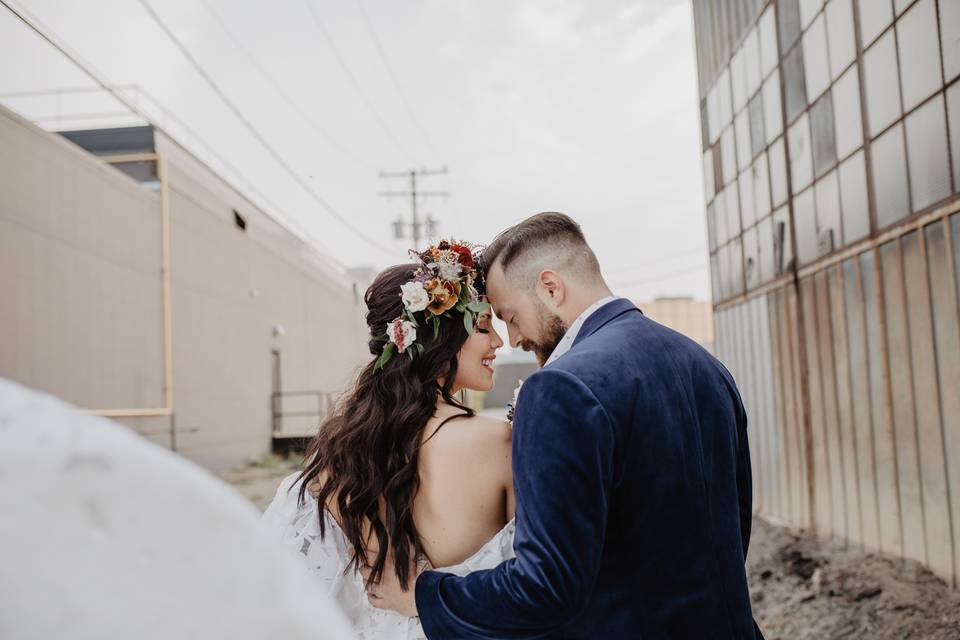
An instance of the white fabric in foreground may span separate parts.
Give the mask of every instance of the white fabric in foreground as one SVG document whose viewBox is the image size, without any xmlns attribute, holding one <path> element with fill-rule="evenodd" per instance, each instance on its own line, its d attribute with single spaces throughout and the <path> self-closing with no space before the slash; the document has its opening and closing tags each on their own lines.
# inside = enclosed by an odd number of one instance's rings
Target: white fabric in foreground
<svg viewBox="0 0 960 640">
<path fill-rule="evenodd" d="M 115 422 L 80 412 L 55 399 L 0 378 L 0 636 L 5 640 L 116 640 L 227 639 L 339 640 L 350 637 L 348 623 L 299 563 L 294 561 L 266 536 L 255 508 L 230 487 L 196 465 L 147 441 Z"/>
<path fill-rule="evenodd" d="M 418 619 L 410 618 L 373 608 L 367 600 L 361 575 L 345 571 L 353 552 L 335 519 L 325 510 L 320 515 L 316 500 L 308 499 L 299 504 L 296 479 L 299 474 L 295 473 L 283 480 L 262 519 L 273 533 L 278 543 L 303 559 L 317 580 L 347 615 L 354 628 L 354 637 L 358 640 L 420 640 L 426 638 Z M 477 570 L 492 568 L 513 556 L 514 522 L 511 521 L 478 551 L 462 563 L 437 570 L 462 576 Z M 320 517 L 324 518 L 326 536 L 321 538 L 319 525 Z"/>
</svg>

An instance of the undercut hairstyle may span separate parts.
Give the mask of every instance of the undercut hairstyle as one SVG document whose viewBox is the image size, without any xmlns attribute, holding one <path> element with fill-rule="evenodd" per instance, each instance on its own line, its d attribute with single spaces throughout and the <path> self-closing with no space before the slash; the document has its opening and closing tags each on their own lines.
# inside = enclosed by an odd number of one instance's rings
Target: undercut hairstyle
<svg viewBox="0 0 960 640">
<path fill-rule="evenodd" d="M 543 212 L 532 216 L 500 233 L 484 251 L 481 260 L 482 271 L 486 276 L 495 264 L 500 264 L 505 274 L 523 274 L 534 270 L 553 269 L 565 275 L 573 277 L 585 284 L 595 284 L 603 281 L 598 260 L 587 243 L 579 224 L 565 214 L 556 212 Z M 529 278 L 530 287 L 534 286 L 535 280 Z"/>
</svg>

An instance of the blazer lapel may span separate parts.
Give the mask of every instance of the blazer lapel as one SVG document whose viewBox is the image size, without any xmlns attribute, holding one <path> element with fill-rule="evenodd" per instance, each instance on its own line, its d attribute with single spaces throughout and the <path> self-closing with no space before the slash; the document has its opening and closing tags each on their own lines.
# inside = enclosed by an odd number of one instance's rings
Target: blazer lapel
<svg viewBox="0 0 960 640">
<path fill-rule="evenodd" d="M 605 325 L 614 319 L 628 312 L 641 310 L 631 301 L 623 298 L 618 298 L 604 305 L 587 318 L 573 343 L 570 348 L 573 349 L 580 341 L 596 332 Z"/>
</svg>

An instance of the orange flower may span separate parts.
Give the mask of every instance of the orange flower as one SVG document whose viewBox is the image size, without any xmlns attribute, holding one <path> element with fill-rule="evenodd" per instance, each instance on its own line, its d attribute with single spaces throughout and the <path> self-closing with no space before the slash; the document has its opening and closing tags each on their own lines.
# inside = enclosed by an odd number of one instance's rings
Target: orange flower
<svg viewBox="0 0 960 640">
<path fill-rule="evenodd" d="M 461 287 L 460 283 L 441 282 L 437 279 L 432 279 L 423 284 L 424 286 L 431 295 L 431 301 L 427 308 L 433 315 L 440 315 L 455 306 L 459 298 Z"/>
</svg>

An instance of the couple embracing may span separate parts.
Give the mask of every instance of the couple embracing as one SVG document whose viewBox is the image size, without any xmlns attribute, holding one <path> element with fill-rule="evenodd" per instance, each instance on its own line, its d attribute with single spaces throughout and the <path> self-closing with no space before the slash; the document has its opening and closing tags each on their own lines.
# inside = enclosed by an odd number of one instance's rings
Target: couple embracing
<svg viewBox="0 0 960 640">
<path fill-rule="evenodd" d="M 744 565 L 751 528 L 751 480 L 746 416 L 733 378 L 715 358 L 689 339 L 649 319 L 630 301 L 612 295 L 578 224 L 564 214 L 542 212 L 503 232 L 478 256 L 469 245 L 444 242 L 416 254 L 416 262 L 383 270 L 365 293 L 372 358 L 308 448 L 304 470 L 284 479 L 264 518 L 282 544 L 298 552 L 348 616 L 357 638 L 368 640 L 422 638 L 762 639 L 752 617 Z M 541 368 L 522 384 L 512 423 L 476 414 L 456 398 L 461 389 L 491 390 L 494 358 L 503 341 L 492 325 L 492 312 L 506 323 L 510 345 L 534 352 Z"/>
</svg>

